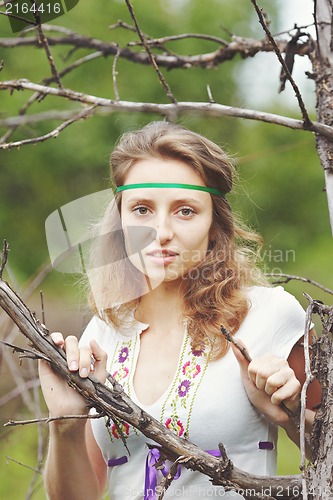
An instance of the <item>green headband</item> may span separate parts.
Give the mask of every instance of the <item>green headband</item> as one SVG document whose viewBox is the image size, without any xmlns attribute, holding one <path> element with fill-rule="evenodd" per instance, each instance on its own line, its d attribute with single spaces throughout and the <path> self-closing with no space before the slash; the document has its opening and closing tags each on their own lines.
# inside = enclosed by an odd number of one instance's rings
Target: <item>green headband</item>
<svg viewBox="0 0 333 500">
<path fill-rule="evenodd" d="M 217 195 L 223 197 L 226 195 L 218 189 L 204 186 L 188 184 L 174 183 L 140 183 L 138 184 L 129 184 L 117 187 L 115 192 L 119 192 L 131 189 L 142 188 L 177 188 L 197 190 L 206 192 Z"/>
</svg>

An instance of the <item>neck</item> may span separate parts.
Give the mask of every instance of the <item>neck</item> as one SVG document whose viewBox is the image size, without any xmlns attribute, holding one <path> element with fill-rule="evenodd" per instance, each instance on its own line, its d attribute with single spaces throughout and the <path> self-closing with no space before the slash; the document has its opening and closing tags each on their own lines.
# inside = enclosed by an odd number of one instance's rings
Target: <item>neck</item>
<svg viewBox="0 0 333 500">
<path fill-rule="evenodd" d="M 136 319 L 145 323 L 149 323 L 150 327 L 155 327 L 163 325 L 166 328 L 174 327 L 182 322 L 184 310 L 184 304 L 182 295 L 180 289 L 179 283 L 163 283 L 148 293 L 142 296 L 136 311 Z"/>
</svg>

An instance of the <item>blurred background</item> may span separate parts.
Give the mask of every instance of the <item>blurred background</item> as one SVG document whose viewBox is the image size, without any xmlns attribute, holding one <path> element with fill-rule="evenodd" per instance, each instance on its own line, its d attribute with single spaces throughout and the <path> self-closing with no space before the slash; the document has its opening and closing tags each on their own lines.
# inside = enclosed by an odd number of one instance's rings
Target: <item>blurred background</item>
<svg viewBox="0 0 333 500">
<path fill-rule="evenodd" d="M 27 305 L 42 317 L 40 290 L 43 290 L 45 320 L 49 329 L 79 335 L 90 317 L 85 295 L 78 283 L 78 276 L 48 271 L 49 259 L 44 227 L 46 218 L 56 209 L 76 199 L 110 187 L 108 166 L 109 156 L 116 140 L 124 131 L 137 128 L 161 116 L 135 113 L 96 114 L 69 127 L 54 140 L 10 150 L 0 150 L 0 238 L 9 241 L 10 252 L 4 278 L 25 298 Z M 332 241 L 322 172 L 313 134 L 262 123 L 232 118 L 210 118 L 187 113 L 178 119 L 181 124 L 207 136 L 225 148 L 233 156 L 239 175 L 238 184 L 229 199 L 233 209 L 264 237 L 263 268 L 268 273 L 280 272 L 310 278 L 332 289 Z M 35 363 L 24 360 L 19 367 L 18 355 L 2 349 L 0 388 L 0 499 L 45 499 L 38 472 L 32 485 L 31 480 L 42 456 L 46 426 L 2 427 L 10 419 L 33 418 L 36 412 L 35 400 L 39 397 Z M 162 70 L 178 101 L 208 101 L 207 83 L 216 102 L 227 105 L 260 110 L 300 119 L 296 100 L 288 83 L 284 92 L 278 93 L 280 68 L 274 53 L 265 53 L 246 60 L 237 57 L 213 69 Z M 209 0 L 205 2 L 197 0 L 132 0 L 141 30 L 153 38 L 186 33 L 203 33 L 229 40 L 231 35 L 259 39 L 265 38 L 249 0 Z M 109 27 L 119 20 L 132 24 L 125 2 L 120 0 L 86 2 L 81 0 L 75 8 L 50 23 L 100 40 L 117 42 L 121 48 L 138 37 L 134 32 Z M 167 103 L 167 98 L 152 68 L 119 59 L 117 66 L 120 100 Z M 3 60 L 2 80 L 25 78 L 37 83 L 51 74 L 44 50 L 27 46 L 6 49 L 0 45 L 0 61 Z M 115 98 L 112 77 L 113 57 L 100 57 L 76 69 L 62 79 L 64 86 L 82 92 L 111 99 Z M 271 21 L 270 28 L 273 34 L 292 29 L 294 25 L 307 26 L 313 22 L 313 2 L 309 0 L 260 1 Z M 304 74 L 311 69 L 306 59 L 298 57 L 295 64 L 294 76 L 300 88 L 311 118 L 315 119 L 315 86 Z M 1 119 L 16 115 L 31 93 L 1 91 L 0 96 L 0 136 L 7 131 L 1 127 Z M 279 474 L 299 473 L 299 452 L 282 436 L 279 457 Z M 169 49 L 181 54 L 198 54 L 217 50 L 217 44 L 210 41 L 192 38 L 168 44 Z M 294 280 L 284 286 L 306 307 L 303 291 L 331 305 L 333 297 L 308 284 Z M 71 50 L 69 45 L 50 47 L 58 70 L 90 52 L 86 49 Z M 61 122 L 53 120 L 19 128 L 12 138 L 18 140 L 48 133 Z M 55 97 L 48 97 L 29 108 L 31 114 L 50 109 L 80 109 L 77 103 L 66 103 Z M 25 342 L 0 312 L 0 338 L 20 344 Z M 0 16 L 0 39 L 15 37 L 5 16 Z M 304 30 L 315 33 L 310 26 Z"/>
</svg>

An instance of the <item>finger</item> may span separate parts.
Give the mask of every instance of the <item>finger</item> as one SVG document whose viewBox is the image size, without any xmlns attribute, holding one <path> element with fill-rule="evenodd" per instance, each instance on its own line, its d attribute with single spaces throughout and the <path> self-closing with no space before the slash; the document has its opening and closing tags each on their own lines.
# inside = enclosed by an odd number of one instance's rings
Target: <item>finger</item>
<svg viewBox="0 0 333 500">
<path fill-rule="evenodd" d="M 90 341 L 90 346 L 92 354 L 93 357 L 95 361 L 94 366 L 94 374 L 100 381 L 104 383 L 106 379 L 107 356 L 107 353 L 103 350 L 100 347 L 94 339 Z"/>
<path fill-rule="evenodd" d="M 279 405 L 283 402 L 287 403 L 288 408 L 290 406 L 294 407 L 296 402 L 298 404 L 301 387 L 299 382 L 296 378 L 289 381 L 283 386 L 278 389 L 272 394 L 271 399 L 272 404 Z"/>
<path fill-rule="evenodd" d="M 282 387 L 287 384 L 289 380 L 294 380 L 298 382 L 293 371 L 289 366 L 284 369 L 277 371 L 267 378 L 266 383 L 264 389 L 268 395 L 272 395 L 278 388 Z"/>
<path fill-rule="evenodd" d="M 69 370 L 74 372 L 78 370 L 79 368 L 79 358 L 78 339 L 74 336 L 72 335 L 65 338 L 65 345 L 66 357 L 69 369 Z"/>
<path fill-rule="evenodd" d="M 64 339 L 64 338 L 61 332 L 52 332 L 50 335 L 53 341 L 57 346 L 62 347 L 63 347 L 65 342 Z"/>
<path fill-rule="evenodd" d="M 268 379 L 275 374 L 289 366 L 286 360 L 273 356 L 266 354 L 252 361 L 249 366 L 249 375 L 251 379 L 258 389 L 265 390 L 266 384 Z"/>
<path fill-rule="evenodd" d="M 91 370 L 91 361 L 92 353 L 91 349 L 87 344 L 86 346 L 82 346 L 79 350 L 79 373 L 82 378 L 85 378 L 90 374 Z"/>
</svg>

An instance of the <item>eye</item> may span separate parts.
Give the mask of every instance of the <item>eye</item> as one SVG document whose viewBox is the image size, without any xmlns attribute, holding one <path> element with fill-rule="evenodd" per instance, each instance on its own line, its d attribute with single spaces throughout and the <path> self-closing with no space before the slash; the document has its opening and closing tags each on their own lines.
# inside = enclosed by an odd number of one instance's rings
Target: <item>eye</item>
<svg viewBox="0 0 333 500">
<path fill-rule="evenodd" d="M 192 209 L 188 207 L 183 207 L 176 213 L 178 213 L 184 218 L 188 219 L 193 217 L 195 213 L 196 212 Z"/>
<path fill-rule="evenodd" d="M 146 215 L 148 212 L 148 208 L 145 206 L 142 205 L 135 207 L 133 210 L 134 213 L 140 216 Z"/>
</svg>

